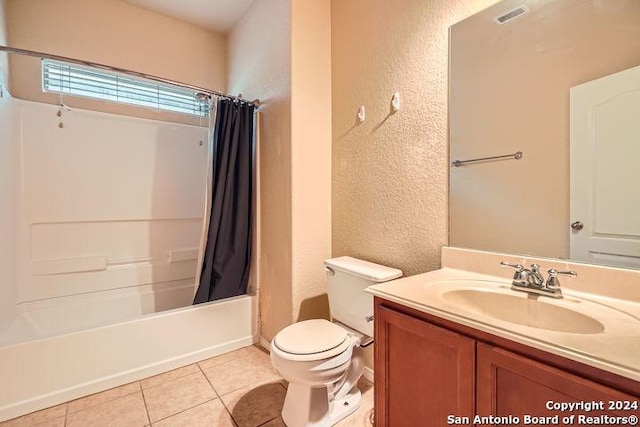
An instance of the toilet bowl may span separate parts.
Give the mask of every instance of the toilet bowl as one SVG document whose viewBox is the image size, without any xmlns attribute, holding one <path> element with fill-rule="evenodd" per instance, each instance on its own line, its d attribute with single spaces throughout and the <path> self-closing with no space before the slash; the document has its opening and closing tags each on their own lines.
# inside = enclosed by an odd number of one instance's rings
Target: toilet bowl
<svg viewBox="0 0 640 427">
<path fill-rule="evenodd" d="M 361 402 L 361 393 L 356 385 L 364 370 L 363 345 L 371 342 L 373 334 L 373 299 L 364 290 L 367 286 L 400 277 L 402 271 L 349 257 L 341 257 L 325 261 L 325 268 L 328 274 L 328 287 L 329 303 L 333 322 L 322 319 L 305 320 L 291 325 L 280 331 L 271 342 L 271 360 L 275 369 L 289 383 L 281 417 L 288 427 L 324 427 L 332 426 L 358 409 Z"/>
</svg>

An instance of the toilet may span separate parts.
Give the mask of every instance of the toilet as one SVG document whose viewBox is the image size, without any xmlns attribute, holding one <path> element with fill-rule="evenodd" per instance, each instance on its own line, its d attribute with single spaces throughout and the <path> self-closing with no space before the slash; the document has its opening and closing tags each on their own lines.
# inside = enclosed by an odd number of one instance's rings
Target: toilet
<svg viewBox="0 0 640 427">
<path fill-rule="evenodd" d="M 398 278 L 403 274 L 400 270 L 349 257 L 345 256 L 324 261 L 327 274 L 327 290 L 332 322 L 322 319 L 315 319 L 298 322 L 283 329 L 274 337 L 270 345 L 272 363 L 277 372 L 289 383 L 282 412 L 282 418 L 287 427 L 319 427 L 332 426 L 359 408 L 362 394 L 356 385 L 364 370 L 363 348 L 373 342 L 373 296 L 363 291 L 368 286 Z"/>
</svg>

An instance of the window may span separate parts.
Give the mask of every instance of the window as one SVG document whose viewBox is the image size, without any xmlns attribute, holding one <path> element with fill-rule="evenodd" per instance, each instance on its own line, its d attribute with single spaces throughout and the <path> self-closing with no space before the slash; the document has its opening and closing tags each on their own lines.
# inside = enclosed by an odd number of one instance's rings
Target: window
<svg viewBox="0 0 640 427">
<path fill-rule="evenodd" d="M 196 91 L 168 84 L 160 83 L 148 79 L 133 77 L 101 69 L 45 59 L 42 63 L 42 69 L 43 91 L 79 96 L 170 111 L 204 117 L 209 116 L 209 100 L 197 100 Z"/>
</svg>

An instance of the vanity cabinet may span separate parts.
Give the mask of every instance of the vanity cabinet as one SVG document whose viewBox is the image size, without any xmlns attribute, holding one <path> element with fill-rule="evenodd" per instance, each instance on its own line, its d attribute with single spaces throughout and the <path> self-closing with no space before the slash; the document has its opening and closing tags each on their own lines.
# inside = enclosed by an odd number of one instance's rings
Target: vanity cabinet
<svg viewBox="0 0 640 427">
<path fill-rule="evenodd" d="M 475 340 L 430 324 L 418 319 L 381 306 L 376 312 L 376 361 L 382 362 L 375 367 L 375 406 L 376 426 L 416 426 L 415 420 L 446 419 L 448 414 L 460 414 L 471 415 L 474 411 L 474 390 L 475 386 L 474 373 Z M 384 356 L 380 358 L 378 350 L 383 350 Z"/>
<path fill-rule="evenodd" d="M 626 411 L 608 410 L 609 402 L 637 401 L 638 399 L 610 388 L 500 348 L 477 342 L 476 367 L 477 388 L 476 412 L 480 415 L 508 416 L 513 415 L 522 418 L 526 414 L 538 417 L 581 415 L 592 417 L 598 414 L 607 414 L 611 416 L 626 416 L 639 413 L 630 406 Z M 602 402 L 602 405 L 594 406 L 596 410 L 573 410 L 563 412 L 547 408 L 548 402 Z"/>
<path fill-rule="evenodd" d="M 638 415 L 638 410 L 608 411 L 608 402 L 639 401 L 638 382 L 627 379 L 479 331 L 375 297 L 375 423 L 376 427 L 443 426 L 456 424 L 447 416 L 454 415 L 460 422 L 467 416 L 471 422 L 474 416 L 520 416 L 519 425 L 525 425 L 522 418 L 525 414 L 545 417 L 579 415 L 595 416 L 601 414 L 616 416 Z M 546 408 L 548 401 L 559 402 L 603 402 L 605 410 L 587 411 L 574 410 L 562 412 Z M 584 377 L 603 378 L 607 386 Z M 619 380 L 620 388 L 612 387 Z M 474 425 L 463 421 L 460 425 Z"/>
</svg>

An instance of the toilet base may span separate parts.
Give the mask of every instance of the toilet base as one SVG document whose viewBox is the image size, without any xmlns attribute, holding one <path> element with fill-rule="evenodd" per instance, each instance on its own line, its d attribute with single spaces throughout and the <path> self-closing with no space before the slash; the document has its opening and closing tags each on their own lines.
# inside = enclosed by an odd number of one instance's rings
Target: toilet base
<svg viewBox="0 0 640 427">
<path fill-rule="evenodd" d="M 282 413 L 282 418 L 287 427 L 329 427 L 334 425 L 341 420 L 356 411 L 360 406 L 362 398 L 360 390 L 355 386 L 343 397 L 329 401 L 329 396 L 327 387 L 310 387 L 304 384 L 290 383 L 287 392 Z"/>
</svg>

